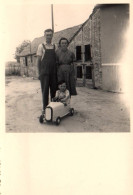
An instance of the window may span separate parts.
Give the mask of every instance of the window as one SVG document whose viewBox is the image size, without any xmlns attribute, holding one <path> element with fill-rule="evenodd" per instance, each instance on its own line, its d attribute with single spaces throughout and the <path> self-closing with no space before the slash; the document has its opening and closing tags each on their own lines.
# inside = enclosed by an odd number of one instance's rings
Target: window
<svg viewBox="0 0 133 195">
<path fill-rule="evenodd" d="M 82 66 L 77 66 L 77 78 L 82 78 Z"/>
<path fill-rule="evenodd" d="M 91 60 L 91 50 L 90 45 L 85 45 L 85 61 L 87 61 Z"/>
<path fill-rule="evenodd" d="M 86 79 L 92 79 L 92 70 L 90 66 L 86 66 Z"/>
<path fill-rule="evenodd" d="M 81 46 L 76 46 L 76 60 L 81 60 Z"/>
</svg>

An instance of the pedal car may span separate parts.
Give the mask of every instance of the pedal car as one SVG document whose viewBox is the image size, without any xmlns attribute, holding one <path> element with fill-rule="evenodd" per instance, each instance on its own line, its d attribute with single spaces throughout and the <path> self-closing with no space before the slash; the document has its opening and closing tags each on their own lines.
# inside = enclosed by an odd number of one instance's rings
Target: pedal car
<svg viewBox="0 0 133 195">
<path fill-rule="evenodd" d="M 70 106 L 64 106 L 64 104 L 60 102 L 50 102 L 48 106 L 46 107 L 45 112 L 45 118 L 46 122 L 55 122 L 57 126 L 58 125 L 59 125 L 61 121 L 61 120 L 63 117 L 68 115 L 71 116 L 74 114 L 74 109 L 69 107 Z M 44 121 L 44 117 L 42 114 L 40 117 L 40 123 L 43 123 Z"/>
</svg>

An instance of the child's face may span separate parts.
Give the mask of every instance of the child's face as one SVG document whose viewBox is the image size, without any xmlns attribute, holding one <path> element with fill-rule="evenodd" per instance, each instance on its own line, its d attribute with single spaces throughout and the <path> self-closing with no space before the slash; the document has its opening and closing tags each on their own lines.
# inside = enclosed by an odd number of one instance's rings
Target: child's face
<svg viewBox="0 0 133 195">
<path fill-rule="evenodd" d="M 66 84 L 64 83 L 60 85 L 59 84 L 59 88 L 61 92 L 64 92 L 66 89 Z"/>
</svg>

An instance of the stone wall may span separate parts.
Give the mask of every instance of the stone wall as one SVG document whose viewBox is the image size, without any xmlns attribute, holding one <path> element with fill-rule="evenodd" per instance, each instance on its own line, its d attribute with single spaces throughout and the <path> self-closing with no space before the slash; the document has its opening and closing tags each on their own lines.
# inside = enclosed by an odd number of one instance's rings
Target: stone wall
<svg viewBox="0 0 133 195">
<path fill-rule="evenodd" d="M 89 19 L 83 27 L 73 39 L 69 45 L 69 47 L 68 47 L 71 51 L 75 53 L 76 56 L 76 46 L 82 46 L 81 51 L 82 49 L 81 53 L 82 51 L 82 59 L 83 61 L 84 49 L 84 45 L 90 44 L 91 42 L 91 23 Z"/>
<path fill-rule="evenodd" d="M 83 27 L 84 28 L 80 30 L 77 35 L 76 35 L 72 41 L 69 45 L 69 49 L 72 49 L 70 50 L 75 51 L 75 47 L 77 46 L 81 46 L 83 43 L 83 45 L 90 44 L 91 40 L 91 22 L 89 19 Z M 83 40 L 82 37 L 83 36 Z M 83 32 L 83 35 L 82 34 Z"/>
<path fill-rule="evenodd" d="M 103 90 L 115 92 L 124 92 L 124 86 L 121 84 L 123 84 L 121 80 L 123 78 L 121 77 L 123 72 L 122 71 L 122 66 L 121 64 L 119 65 L 104 65 L 102 68 L 103 84 Z"/>
<path fill-rule="evenodd" d="M 38 73 L 37 60 L 37 56 L 36 55 L 32 55 L 32 62 L 34 65 L 34 77 L 38 78 L 37 77 L 39 76 Z"/>
<path fill-rule="evenodd" d="M 74 40 L 69 44 L 68 49 L 70 49 L 75 55 L 75 41 Z"/>
<path fill-rule="evenodd" d="M 20 57 L 20 72 L 21 76 L 26 75 L 27 71 L 27 68 L 25 62 L 25 57 Z"/>
<path fill-rule="evenodd" d="M 89 44 L 90 43 L 91 35 L 91 22 L 89 19 L 87 22 L 83 27 L 83 43 L 85 44 Z"/>
<path fill-rule="evenodd" d="M 20 72 L 22 76 L 23 76 L 23 75 L 37 78 L 38 77 L 38 73 L 36 61 L 36 57 L 33 55 L 31 56 L 27 56 L 27 65 L 26 67 L 26 62 L 25 57 L 20 57 L 21 72 L 20 70 Z"/>
<path fill-rule="evenodd" d="M 94 83 L 95 87 L 100 88 L 102 88 L 102 73 L 101 56 L 101 48 L 100 31 L 100 11 L 99 9 L 92 15 L 91 26 L 91 37 L 92 53 L 93 70 Z"/>
<path fill-rule="evenodd" d="M 78 77 L 77 82 L 77 86 L 89 86 L 89 88 L 92 84 L 92 80 L 91 83 L 91 84 L 87 82 L 91 82 L 87 79 L 86 78 L 86 73 L 85 69 L 86 70 L 83 66 L 84 62 L 86 65 L 86 66 L 90 66 L 91 62 L 89 61 L 85 61 L 85 45 L 87 45 L 91 44 L 91 22 L 89 18 L 85 24 L 82 28 L 73 39 L 69 45 L 69 49 L 73 52 L 75 53 L 75 58 L 76 56 L 76 46 L 81 46 L 81 60 L 76 61 L 75 64 L 75 69 L 76 71 L 76 65 L 77 67 L 79 66 L 81 67 L 82 65 L 82 78 L 79 79 Z M 77 71 L 76 72 L 75 70 L 76 74 L 77 76 Z"/>
</svg>

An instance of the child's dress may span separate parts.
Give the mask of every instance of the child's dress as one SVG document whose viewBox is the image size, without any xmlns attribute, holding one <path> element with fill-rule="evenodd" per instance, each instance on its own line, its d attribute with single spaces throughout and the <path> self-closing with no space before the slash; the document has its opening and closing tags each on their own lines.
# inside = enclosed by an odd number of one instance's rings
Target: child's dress
<svg viewBox="0 0 133 195">
<path fill-rule="evenodd" d="M 62 92 L 59 90 L 56 91 L 56 96 L 54 96 L 60 100 L 66 98 L 66 100 L 62 102 L 67 104 L 67 106 L 70 106 L 70 94 L 68 90 L 67 89 L 63 92 Z"/>
</svg>

